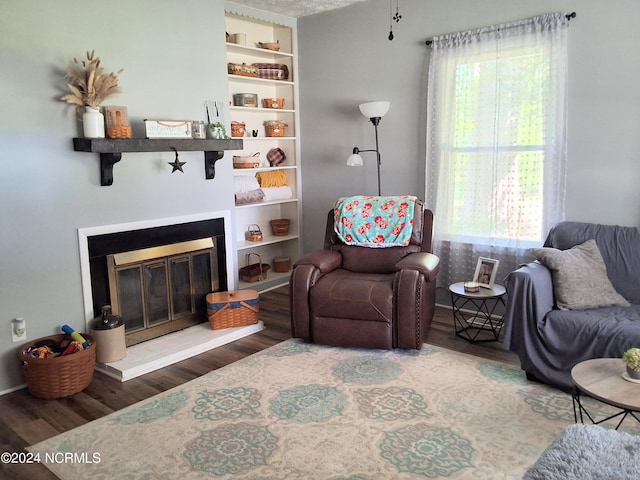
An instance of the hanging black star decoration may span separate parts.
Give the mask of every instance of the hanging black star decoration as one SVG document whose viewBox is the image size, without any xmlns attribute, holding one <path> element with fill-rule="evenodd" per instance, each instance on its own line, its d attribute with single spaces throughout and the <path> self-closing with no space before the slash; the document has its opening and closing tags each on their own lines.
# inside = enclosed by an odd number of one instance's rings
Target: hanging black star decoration
<svg viewBox="0 0 640 480">
<path fill-rule="evenodd" d="M 178 157 L 178 153 L 176 149 L 172 147 L 170 147 L 175 153 L 175 159 L 173 162 L 169 162 L 167 163 L 173 167 L 171 174 L 177 171 L 184 173 L 182 166 L 186 164 L 186 162 L 180 162 Z"/>
</svg>

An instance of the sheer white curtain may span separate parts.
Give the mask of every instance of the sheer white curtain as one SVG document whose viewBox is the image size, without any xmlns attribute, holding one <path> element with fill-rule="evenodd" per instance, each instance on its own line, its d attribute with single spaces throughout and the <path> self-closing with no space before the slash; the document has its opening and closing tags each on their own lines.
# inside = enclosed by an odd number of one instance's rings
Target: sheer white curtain
<svg viewBox="0 0 640 480">
<path fill-rule="evenodd" d="M 428 80 L 426 201 L 435 214 L 434 249 L 441 258 L 440 285 L 472 279 L 478 255 L 501 260 L 496 281 L 500 283 L 507 274 L 529 258 L 526 253 L 528 248 L 540 245 L 552 225 L 563 219 L 566 169 L 567 37 L 568 20 L 563 13 L 540 16 L 508 24 L 437 37 L 432 40 Z"/>
</svg>

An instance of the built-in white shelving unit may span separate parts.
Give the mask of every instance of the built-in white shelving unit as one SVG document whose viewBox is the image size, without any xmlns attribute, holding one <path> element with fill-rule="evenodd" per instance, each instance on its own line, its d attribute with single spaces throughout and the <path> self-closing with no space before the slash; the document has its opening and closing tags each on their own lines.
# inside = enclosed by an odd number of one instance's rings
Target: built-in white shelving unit
<svg viewBox="0 0 640 480">
<path fill-rule="evenodd" d="M 245 267 L 247 253 L 258 253 L 264 262 L 272 266 L 264 280 L 257 282 L 239 282 L 239 288 L 249 288 L 264 291 L 288 284 L 291 271 L 278 273 L 274 271 L 274 257 L 290 257 L 291 266 L 299 257 L 301 250 L 300 149 L 296 50 L 296 19 L 287 17 L 281 17 L 227 2 L 226 7 L 226 31 L 229 36 L 226 43 L 227 59 L 228 63 L 243 64 L 267 63 L 286 65 L 289 75 L 285 81 L 228 74 L 228 87 L 230 120 L 246 124 L 246 134 L 242 137 L 244 150 L 232 152 L 236 156 L 250 156 L 259 151 L 261 159 L 265 160 L 269 151 L 277 146 L 287 155 L 284 163 L 276 167 L 264 166 L 248 169 L 233 169 L 234 176 L 243 175 L 255 176 L 259 172 L 281 170 L 286 173 L 287 183 L 292 192 L 292 198 L 237 205 L 235 209 L 238 267 Z M 258 95 L 258 107 L 234 106 L 233 95 L 239 93 L 250 93 Z M 268 137 L 264 122 L 275 120 L 285 122 L 287 126 L 283 137 Z M 289 233 L 285 236 L 276 236 L 271 233 L 270 219 L 290 219 Z M 251 225 L 258 225 L 263 233 L 263 239 L 257 242 L 246 240 L 246 233 Z M 261 100 L 265 98 L 284 98 L 284 109 L 264 108 Z M 266 50 L 258 45 L 267 42 L 277 42 L 281 46 L 279 51 Z M 245 34 L 246 44 L 233 43 L 236 33 Z M 258 262 L 256 256 L 251 256 L 250 263 Z"/>
</svg>

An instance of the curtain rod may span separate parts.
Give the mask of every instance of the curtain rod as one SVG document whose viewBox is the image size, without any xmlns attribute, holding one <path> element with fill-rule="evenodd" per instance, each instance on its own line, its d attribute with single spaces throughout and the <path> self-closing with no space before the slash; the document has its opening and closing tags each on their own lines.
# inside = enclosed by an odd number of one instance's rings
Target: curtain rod
<svg viewBox="0 0 640 480">
<path fill-rule="evenodd" d="M 572 12 L 565 15 L 565 16 L 569 21 L 577 16 L 576 12 Z M 429 39 L 425 41 L 425 43 L 428 47 L 429 46 L 433 43 L 433 39 Z"/>
</svg>

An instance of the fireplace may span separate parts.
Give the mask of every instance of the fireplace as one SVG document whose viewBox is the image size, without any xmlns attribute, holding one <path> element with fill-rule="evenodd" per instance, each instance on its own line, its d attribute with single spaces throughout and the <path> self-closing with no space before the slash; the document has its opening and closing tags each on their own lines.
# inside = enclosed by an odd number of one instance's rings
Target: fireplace
<svg viewBox="0 0 640 480">
<path fill-rule="evenodd" d="M 228 242 L 224 229 L 229 220 L 229 212 L 215 212 L 205 214 L 83 229 L 79 230 L 80 247 L 87 332 L 91 321 L 99 315 L 103 305 L 111 305 L 114 313 L 123 316 L 127 346 L 189 327 L 207 321 L 205 295 L 211 292 L 228 290 L 229 280 L 227 273 L 230 269 L 227 258 Z"/>
<path fill-rule="evenodd" d="M 219 290 L 219 278 L 216 241 L 211 237 L 107 255 L 107 265 L 110 300 L 113 313 L 121 316 L 125 324 L 126 345 L 128 346 L 200 323 L 206 319 L 206 294 Z"/>
</svg>

